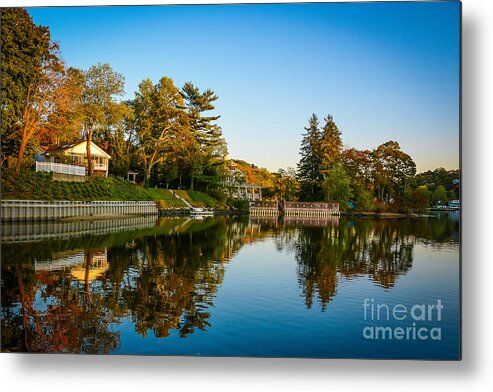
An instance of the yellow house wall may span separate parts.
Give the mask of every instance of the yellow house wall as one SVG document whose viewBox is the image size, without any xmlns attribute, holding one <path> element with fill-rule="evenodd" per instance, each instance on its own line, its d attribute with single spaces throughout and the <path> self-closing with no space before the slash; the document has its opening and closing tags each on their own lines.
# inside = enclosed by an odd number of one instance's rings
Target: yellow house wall
<svg viewBox="0 0 493 392">
<path fill-rule="evenodd" d="M 70 149 L 66 150 L 65 149 L 65 154 L 68 155 L 85 155 L 86 153 L 86 143 L 82 143 L 78 145 L 77 145 Z M 96 156 L 107 157 L 109 156 L 105 153 L 97 146 L 93 143 L 91 143 L 91 155 Z"/>
</svg>

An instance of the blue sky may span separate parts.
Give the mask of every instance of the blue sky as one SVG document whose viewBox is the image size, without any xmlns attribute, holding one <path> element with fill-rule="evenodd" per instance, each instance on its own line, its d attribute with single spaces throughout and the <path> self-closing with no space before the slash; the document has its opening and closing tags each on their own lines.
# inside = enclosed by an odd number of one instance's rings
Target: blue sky
<svg viewBox="0 0 493 392">
<path fill-rule="evenodd" d="M 243 159 L 274 171 L 281 167 L 296 166 L 303 129 L 313 112 L 322 119 L 330 112 L 343 133 L 344 144 L 357 148 L 373 148 L 388 140 L 396 140 L 414 159 L 420 172 L 442 166 L 451 169 L 459 167 L 459 4 L 455 2 L 411 3 L 349 3 L 189 6 L 81 7 L 27 8 L 36 23 L 49 26 L 54 40 L 59 42 L 66 64 L 85 69 L 99 62 L 107 62 L 126 77 L 126 98 L 132 98 L 139 82 L 147 77 L 156 82 L 162 76 L 170 76 L 178 87 L 188 80 L 202 88 L 212 88 L 219 97 L 215 112 L 221 115 L 219 122 L 228 141 L 229 157 Z"/>
</svg>

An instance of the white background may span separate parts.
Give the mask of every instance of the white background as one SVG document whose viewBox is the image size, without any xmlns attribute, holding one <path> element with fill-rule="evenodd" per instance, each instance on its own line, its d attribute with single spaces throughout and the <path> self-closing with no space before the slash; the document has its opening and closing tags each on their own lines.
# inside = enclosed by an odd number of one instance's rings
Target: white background
<svg viewBox="0 0 493 392">
<path fill-rule="evenodd" d="M 295 391 L 324 391 L 381 390 L 412 391 L 416 390 L 479 391 L 492 390 L 493 380 L 493 325 L 492 321 L 493 309 L 493 238 L 491 229 L 493 197 L 491 163 L 493 156 L 491 117 L 493 110 L 493 0 L 463 0 L 463 133 L 462 137 L 463 267 L 463 360 L 458 362 L 380 361 L 356 360 L 312 360 L 272 359 L 103 356 L 0 354 L 0 380 L 3 391 L 22 389 L 39 392 L 56 390 L 75 391 L 109 390 L 126 391 L 230 391 L 272 390 Z M 151 0 L 82 1 L 2 0 L 4 6 L 119 4 L 163 4 L 167 1 Z M 200 1 L 174 0 L 179 3 L 200 3 Z"/>
</svg>

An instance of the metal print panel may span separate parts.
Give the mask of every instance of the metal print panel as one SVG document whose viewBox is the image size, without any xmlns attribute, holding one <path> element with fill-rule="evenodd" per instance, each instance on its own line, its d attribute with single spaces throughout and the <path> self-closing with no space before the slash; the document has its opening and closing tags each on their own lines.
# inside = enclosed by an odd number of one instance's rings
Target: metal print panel
<svg viewBox="0 0 493 392">
<path fill-rule="evenodd" d="M 386 2 L 165 6 L 9 8 L 1 9 L 2 125 L 1 352 L 397 359 L 460 360 L 460 2 L 436 2 Z"/>
</svg>

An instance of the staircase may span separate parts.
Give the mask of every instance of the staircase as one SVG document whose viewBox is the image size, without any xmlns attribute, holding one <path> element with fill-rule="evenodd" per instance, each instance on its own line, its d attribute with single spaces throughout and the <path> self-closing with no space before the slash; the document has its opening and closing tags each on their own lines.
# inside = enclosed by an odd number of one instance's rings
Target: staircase
<svg viewBox="0 0 493 392">
<path fill-rule="evenodd" d="M 181 200 L 188 208 L 192 209 L 194 208 L 187 200 L 180 196 L 173 190 L 169 190 L 172 194 L 175 197 Z"/>
</svg>

